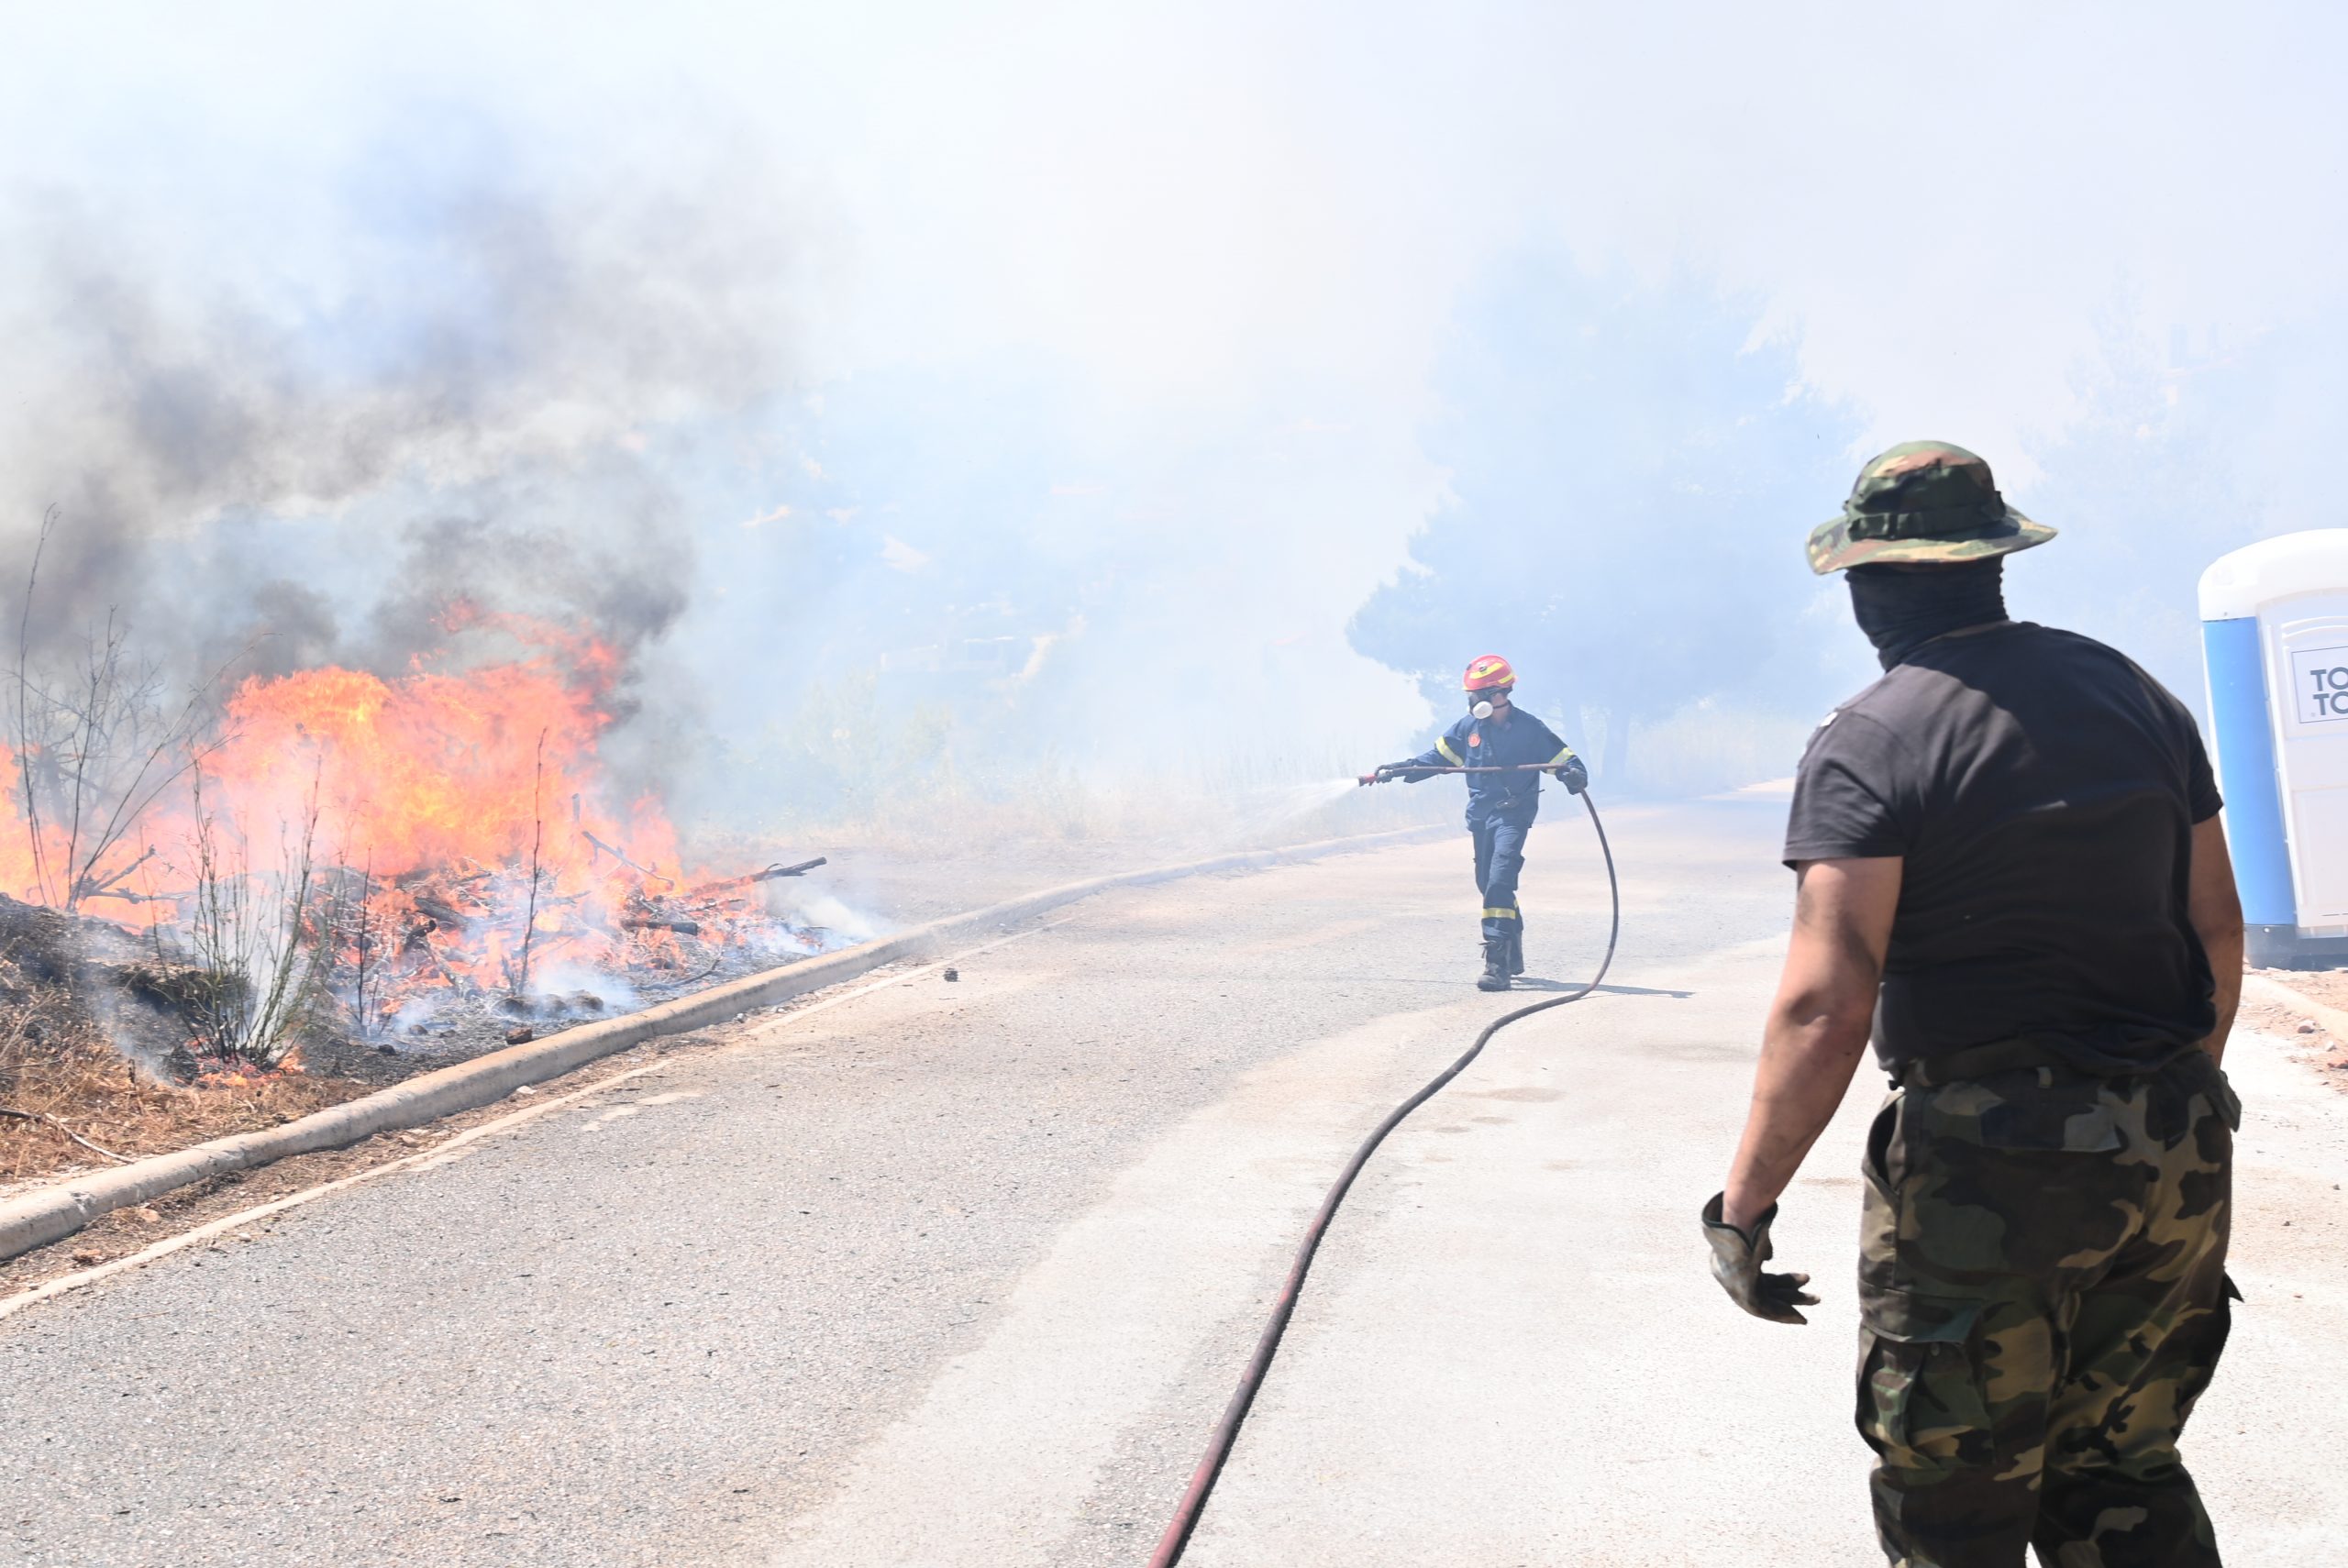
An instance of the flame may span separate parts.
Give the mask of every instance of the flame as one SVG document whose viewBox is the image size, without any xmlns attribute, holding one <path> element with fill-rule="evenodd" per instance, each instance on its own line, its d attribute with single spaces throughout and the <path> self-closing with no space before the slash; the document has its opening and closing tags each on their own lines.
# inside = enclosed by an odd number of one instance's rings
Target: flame
<svg viewBox="0 0 2348 1568">
<path fill-rule="evenodd" d="M 625 818 L 604 809 L 595 745 L 611 720 L 604 704 L 614 661 L 607 648 L 591 641 L 577 645 L 570 660 L 549 653 L 452 674 L 421 661 L 396 681 L 334 666 L 243 684 L 228 701 L 225 743 L 204 766 L 233 807 L 267 806 L 275 818 L 294 817 L 315 784 L 322 828 L 338 834 L 347 859 L 388 878 L 444 867 L 526 865 L 536 851 L 542 871 L 573 874 L 597 856 L 585 834 L 612 845 L 628 843 L 638 864 L 674 863 L 675 837 L 656 801 L 637 801 Z M 548 642 L 556 634 L 531 627 Z"/>
<path fill-rule="evenodd" d="M 681 867 L 676 834 L 658 799 L 615 801 L 597 756 L 621 662 L 608 645 L 554 625 L 458 608 L 448 630 L 506 645 L 513 656 L 460 668 L 444 652 L 419 657 L 396 678 L 331 666 L 241 683 L 193 773 L 155 803 L 85 885 L 83 911 L 169 925 L 187 919 L 200 867 L 194 847 L 202 824 L 224 825 L 252 871 L 293 862 L 305 838 L 316 883 L 303 918 L 333 952 L 328 987 L 364 1034 L 376 1032 L 421 994 L 445 988 L 464 996 L 542 988 L 542 977 L 558 968 L 690 977 L 731 947 L 810 951 L 814 943 L 768 916 L 753 877 L 711 881 Z M 14 796 L 0 805 L 0 884 L 35 897 L 39 883 L 15 756 L 0 749 Z M 54 892 L 65 846 L 61 831 L 44 820 L 40 836 Z"/>
<path fill-rule="evenodd" d="M 5 800 L 0 800 L 0 888 L 24 901 L 38 901 L 38 877 L 30 838 L 25 821 L 22 779 L 17 749 L 0 742 L 0 783 L 5 783 Z"/>
</svg>

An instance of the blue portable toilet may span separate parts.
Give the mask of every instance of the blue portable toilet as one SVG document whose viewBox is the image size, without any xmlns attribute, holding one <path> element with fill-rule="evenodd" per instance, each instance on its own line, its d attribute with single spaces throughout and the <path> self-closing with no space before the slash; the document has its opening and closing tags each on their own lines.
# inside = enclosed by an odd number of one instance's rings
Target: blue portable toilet
<svg viewBox="0 0 2348 1568">
<path fill-rule="evenodd" d="M 2322 529 L 2280 536 L 2225 555 L 2209 567 L 2198 582 L 2210 708 L 2220 786 L 2227 802 L 2226 829 L 2247 925 L 2250 963 L 2269 967 L 2348 966 L 2348 529 Z"/>
</svg>

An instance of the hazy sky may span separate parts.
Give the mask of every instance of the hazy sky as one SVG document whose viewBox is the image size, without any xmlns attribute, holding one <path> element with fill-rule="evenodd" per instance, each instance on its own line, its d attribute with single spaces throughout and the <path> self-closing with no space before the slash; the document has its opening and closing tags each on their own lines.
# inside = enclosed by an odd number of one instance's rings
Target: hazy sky
<svg viewBox="0 0 2348 1568">
<path fill-rule="evenodd" d="M 719 273 L 773 289 L 744 319 L 776 394 L 800 397 L 888 376 L 1048 386 L 1058 422 L 1038 491 L 1109 498 L 1087 526 L 1131 535 L 1147 561 L 1179 542 L 1195 600 L 1237 652 L 1203 684 L 1226 700 L 1276 644 L 1332 717 L 1314 738 L 1355 744 L 1410 727 L 1423 711 L 1407 682 L 1350 652 L 1342 629 L 1445 492 L 1421 442 L 1460 298 L 1527 247 L 1560 248 L 1593 270 L 1707 279 L 1754 307 L 1813 392 L 1851 410 L 1865 448 L 1924 435 L 1983 450 L 2023 505 L 2079 403 L 2081 368 L 2112 335 L 2221 348 L 2329 321 L 2335 311 L 2344 116 L 2334 81 L 2348 16 L 2329 6 L 1360 4 L 519 6 L 462 5 L 10 6 L 0 69 L 0 181 L 13 222 L 66 203 L 171 305 L 227 293 L 282 326 L 397 283 L 352 245 L 457 162 L 490 159 L 575 216 L 620 191 L 642 218 L 669 194 L 689 244 L 733 250 Z M 695 403 L 690 373 L 658 392 L 515 415 L 539 442 L 604 440 Z M 0 445 L 18 469 L 61 376 L 89 376 L 89 359 L 33 353 L 0 372 L 19 418 Z M 19 257 L 0 262 L 0 323 L 68 309 Z M 957 525 L 943 512 L 873 540 L 936 557 Z M 1783 519 L 1789 551 L 1840 496 Z"/>
</svg>

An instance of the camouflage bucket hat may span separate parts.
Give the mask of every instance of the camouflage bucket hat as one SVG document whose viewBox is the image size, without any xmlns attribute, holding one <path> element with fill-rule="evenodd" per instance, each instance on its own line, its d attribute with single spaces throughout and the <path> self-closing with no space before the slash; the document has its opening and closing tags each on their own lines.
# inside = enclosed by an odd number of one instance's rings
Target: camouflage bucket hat
<svg viewBox="0 0 2348 1568">
<path fill-rule="evenodd" d="M 1944 442 L 1919 441 L 1895 446 L 1866 464 L 1840 515 L 1811 531 L 1807 547 L 1811 570 L 1821 575 L 1867 563 L 1961 563 L 2027 549 L 2054 537 L 2056 530 L 2031 520 L 2003 502 L 1986 461 L 1968 450 Z"/>
</svg>

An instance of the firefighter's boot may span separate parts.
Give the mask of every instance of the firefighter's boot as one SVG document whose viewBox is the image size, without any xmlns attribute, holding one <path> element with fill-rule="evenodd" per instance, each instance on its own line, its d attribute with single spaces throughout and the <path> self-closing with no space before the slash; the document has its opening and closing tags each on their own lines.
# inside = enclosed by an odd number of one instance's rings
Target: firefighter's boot
<svg viewBox="0 0 2348 1568">
<path fill-rule="evenodd" d="M 1476 983 L 1479 990 L 1492 992 L 1510 989 L 1509 944 L 1506 938 L 1486 939 L 1484 945 L 1484 969 Z"/>
<path fill-rule="evenodd" d="M 1523 951 L 1522 932 L 1513 932 L 1506 938 L 1508 950 L 1507 972 L 1512 977 L 1523 975 L 1525 967 Z"/>
</svg>

